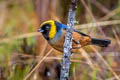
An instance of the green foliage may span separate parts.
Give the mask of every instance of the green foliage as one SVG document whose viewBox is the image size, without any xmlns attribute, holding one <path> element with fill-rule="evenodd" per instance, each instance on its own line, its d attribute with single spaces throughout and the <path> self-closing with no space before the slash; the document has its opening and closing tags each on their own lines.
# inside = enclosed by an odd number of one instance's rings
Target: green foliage
<svg viewBox="0 0 120 80">
<path fill-rule="evenodd" d="M 13 65 L 11 75 L 10 73 L 10 77 L 9 80 L 23 80 L 30 68 L 30 66 L 27 66 L 22 69 L 22 66 L 20 65 Z"/>
<path fill-rule="evenodd" d="M 11 40 L 5 43 L 0 43 L 0 67 L 4 68 L 3 69 L 4 74 L 8 80 L 23 80 L 23 78 L 27 75 L 29 71 L 31 66 L 27 65 L 23 65 L 16 63 L 12 65 L 12 68 L 10 65 L 12 58 L 11 56 L 15 56 L 14 53 L 19 54 L 25 54 L 25 53 L 21 47 L 24 44 L 23 39 L 11 39 L 15 36 L 19 36 L 22 34 L 30 33 L 35 32 L 36 27 L 34 24 L 34 22 L 38 20 L 36 19 L 39 18 L 38 14 L 41 15 L 42 10 L 40 13 L 37 13 L 36 9 L 37 4 L 36 0 L 0 0 L 0 41 L 7 38 L 7 39 Z M 117 9 L 119 9 L 116 11 L 120 11 L 120 0 L 95 0 L 97 1 L 110 11 L 109 13 L 103 13 L 101 9 L 97 7 L 89 1 L 92 1 L 90 0 L 84 0 L 86 3 L 88 8 L 90 9 L 97 21 L 103 17 L 109 14 L 112 10 Z M 97 78 L 99 70 L 96 68 L 93 70 L 89 69 L 90 65 L 89 67 L 88 63 L 86 68 L 86 64 L 76 63 L 78 62 L 72 62 L 70 70 L 70 76 L 73 76 L 73 68 L 75 67 L 77 76 L 78 74 L 81 79 L 82 80 L 97 80 Z M 109 25 L 109 26 L 103 27 L 106 35 L 110 34 L 111 35 L 106 37 L 109 37 L 112 41 L 110 48 L 96 49 L 104 53 L 104 49 L 116 51 L 119 51 L 119 47 L 120 45 L 118 43 L 119 42 L 119 25 Z M 78 25 L 81 24 L 88 22 L 93 22 L 93 20 L 91 16 L 81 2 L 82 1 L 79 1 L 76 13 L 76 18 L 79 23 L 78 24 Z M 70 0 L 59 0 L 57 4 L 59 4 L 59 6 L 56 11 L 58 13 L 60 13 L 56 15 L 60 17 L 62 22 L 66 24 L 68 12 Z M 28 52 L 30 52 L 32 49 L 35 54 L 35 46 L 36 42 L 37 42 L 35 37 L 27 37 L 26 39 L 27 43 L 27 47 L 28 45 L 30 48 Z M 116 57 L 112 57 L 108 55 L 107 56 L 105 59 L 111 67 L 112 66 L 113 66 L 115 61 L 114 58 Z M 100 37 L 98 31 L 97 27 L 93 28 L 90 28 L 90 31 L 92 31 L 90 35 L 94 36 L 95 37 Z M 111 17 L 107 20 L 119 20 L 120 18 L 120 14 L 118 13 L 114 13 L 116 14 L 112 16 L 108 16 Z M 118 42 L 116 38 L 110 36 L 115 36 L 112 31 L 112 29 L 114 29 L 118 30 L 117 32 L 118 36 Z M 113 77 L 113 73 L 110 71 L 108 71 L 107 78 L 105 79 Z M 89 46 L 86 49 L 87 53 L 93 53 L 94 51 L 93 52 Z M 74 58 L 76 59 L 85 62 L 86 59 Z M 81 30 L 87 33 L 89 29 L 88 28 L 83 30 Z M 50 12 L 49 10 L 50 14 L 52 14 L 51 10 Z M 39 19 L 37 19 L 43 21 L 41 19 L 42 18 Z M 110 28 L 110 26 L 114 27 L 112 28 Z M 50 8 L 51 7 L 50 5 L 52 4 L 49 4 Z M 2 15 L 1 12 L 4 12 Z M 34 17 L 37 16 L 37 18 Z M 81 54 L 78 55 L 81 56 Z M 92 60 L 94 60 L 93 57 Z M 39 20 L 38 23 L 39 25 Z M 117 28 L 115 27 L 118 26 Z M 111 31 L 109 32 L 106 31 Z M 116 46 L 117 43 L 117 47 Z"/>
<path fill-rule="evenodd" d="M 89 80 L 89 78 L 88 74 L 88 72 L 89 74 L 88 69 L 85 69 L 82 75 L 82 79 L 80 80 Z"/>
<path fill-rule="evenodd" d="M 92 80 L 97 80 L 97 72 L 98 72 L 97 68 L 95 68 L 92 73 Z"/>
</svg>

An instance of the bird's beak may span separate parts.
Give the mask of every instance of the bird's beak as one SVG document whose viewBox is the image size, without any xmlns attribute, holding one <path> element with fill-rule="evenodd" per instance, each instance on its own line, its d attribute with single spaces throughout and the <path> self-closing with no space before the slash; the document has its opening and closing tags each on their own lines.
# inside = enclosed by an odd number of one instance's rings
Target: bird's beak
<svg viewBox="0 0 120 80">
<path fill-rule="evenodd" d="M 37 32 L 41 32 L 41 33 L 45 31 L 41 29 L 41 28 L 37 30 L 39 31 Z"/>
</svg>

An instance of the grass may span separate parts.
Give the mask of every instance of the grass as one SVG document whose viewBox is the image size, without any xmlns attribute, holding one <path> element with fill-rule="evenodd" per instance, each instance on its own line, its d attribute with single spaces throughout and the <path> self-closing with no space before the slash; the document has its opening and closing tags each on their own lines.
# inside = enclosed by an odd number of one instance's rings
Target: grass
<svg viewBox="0 0 120 80">
<path fill-rule="evenodd" d="M 24 0 L 9 1 L 5 0 L 1 1 L 0 2 L 0 54 L 0 73 L 4 76 L 0 76 L 0 80 L 5 80 L 4 77 L 8 80 L 25 80 L 30 77 L 33 80 L 34 77 L 37 76 L 38 80 L 42 80 L 40 78 L 44 79 L 48 77 L 48 75 L 45 75 L 41 74 L 41 73 L 45 73 L 48 68 L 49 72 L 56 69 L 57 64 L 60 64 L 61 56 L 61 54 L 57 54 L 58 52 L 53 50 L 49 55 L 50 56 L 46 56 L 47 52 L 43 53 L 48 50 L 50 48 L 44 48 L 48 45 L 42 45 L 43 51 L 44 52 L 40 54 L 35 54 L 33 53 L 38 53 L 40 52 L 36 52 L 36 48 L 38 48 L 37 44 L 41 45 L 43 43 L 38 41 L 41 39 L 37 39 L 42 35 L 36 32 L 39 24 L 39 20 L 40 16 L 37 12 L 36 9 L 37 4 L 31 0 Z M 120 0 L 116 3 L 111 4 L 112 0 L 106 1 L 100 1 L 102 2 L 96 1 L 99 3 L 104 7 L 110 11 L 109 13 L 103 13 L 104 10 L 100 9 L 97 12 L 97 6 L 90 2 L 90 0 L 86 1 L 86 5 L 80 2 L 78 7 L 77 12 L 76 18 L 80 24 L 76 24 L 76 28 L 83 32 L 87 32 L 92 29 L 90 35 L 96 37 L 101 38 L 99 37 L 104 38 L 99 32 L 98 26 L 100 26 L 107 37 L 108 38 L 112 40 L 112 44 L 107 48 L 102 49 L 94 46 L 90 46 L 86 47 L 81 50 L 76 54 L 73 55 L 71 59 L 72 66 L 70 71 L 71 75 L 70 74 L 70 79 L 75 80 L 87 80 L 91 79 L 92 80 L 109 79 L 113 79 L 115 78 L 119 80 L 119 76 L 118 78 L 119 73 L 118 69 L 120 69 L 119 66 L 119 59 L 115 60 L 113 60 L 117 58 L 114 56 L 108 55 L 111 53 L 116 54 L 116 52 L 120 53 L 119 50 L 120 45 L 119 42 L 120 32 L 115 29 L 119 29 L 120 21 Z M 68 13 L 61 10 L 60 14 L 58 10 L 56 11 L 57 15 L 68 15 L 66 14 Z M 33 75 L 34 73 L 38 74 L 35 70 L 40 66 L 44 66 L 38 70 L 39 75 Z M 51 76 L 55 76 L 54 73 L 51 72 Z M 105 57 L 101 54 L 107 53 Z M 63 6 L 63 7 L 67 7 L 69 6 L 64 5 Z M 96 54 L 93 58 L 92 54 Z M 35 63 L 39 65 L 35 66 L 34 65 Z M 108 31 L 112 31 L 110 33 L 106 32 Z M 23 47 L 23 45 L 26 51 L 24 51 Z M 92 23 L 93 21 L 98 23 Z M 48 61 L 48 64 L 44 63 Z M 98 64 L 102 62 L 102 65 Z M 104 75 L 101 75 L 102 71 Z M 43 69 L 43 72 L 39 72 L 42 70 Z M 62 21 L 64 22 L 64 17 Z M 107 5 L 103 5 L 103 3 L 105 4 Z M 42 12 L 41 10 L 39 13 Z M 43 68 L 47 68 L 45 69 L 45 70 Z M 87 7 L 88 9 L 85 8 Z M 55 63 L 54 65 L 52 64 Z M 57 72 L 58 68 L 56 71 Z"/>
</svg>

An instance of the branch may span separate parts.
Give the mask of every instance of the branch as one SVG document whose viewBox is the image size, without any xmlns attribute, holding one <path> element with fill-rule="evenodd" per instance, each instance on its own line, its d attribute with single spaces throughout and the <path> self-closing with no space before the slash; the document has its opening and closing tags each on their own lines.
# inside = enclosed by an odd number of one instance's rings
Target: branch
<svg viewBox="0 0 120 80">
<path fill-rule="evenodd" d="M 72 27 L 74 26 L 75 20 L 75 14 L 76 8 L 77 0 L 71 0 L 69 11 L 68 16 L 68 22 L 67 26 L 68 26 L 67 32 L 65 37 L 64 48 L 64 53 L 62 58 L 61 71 L 60 80 L 67 80 L 69 75 L 70 61 L 71 52 L 72 46 L 72 34 L 73 28 Z"/>
</svg>

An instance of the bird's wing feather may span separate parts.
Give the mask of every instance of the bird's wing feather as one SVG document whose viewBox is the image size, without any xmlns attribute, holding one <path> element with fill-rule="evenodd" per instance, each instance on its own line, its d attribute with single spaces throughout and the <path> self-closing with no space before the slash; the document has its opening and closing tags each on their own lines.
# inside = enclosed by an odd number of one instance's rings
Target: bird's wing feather
<svg viewBox="0 0 120 80">
<path fill-rule="evenodd" d="M 83 36 L 90 36 L 88 35 L 83 33 L 78 30 L 74 29 L 73 30 L 73 31 L 78 33 L 82 35 Z"/>
</svg>

